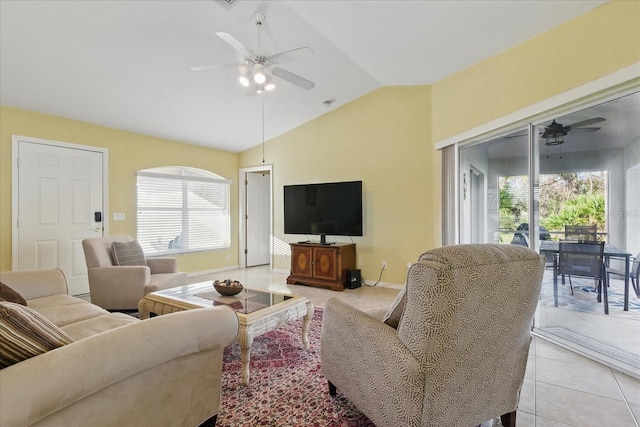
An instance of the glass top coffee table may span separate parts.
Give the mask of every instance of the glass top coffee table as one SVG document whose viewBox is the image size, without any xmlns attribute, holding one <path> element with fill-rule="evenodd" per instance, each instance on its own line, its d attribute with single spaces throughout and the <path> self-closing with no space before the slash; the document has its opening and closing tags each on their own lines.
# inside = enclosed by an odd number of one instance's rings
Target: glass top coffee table
<svg viewBox="0 0 640 427">
<path fill-rule="evenodd" d="M 200 283 L 149 293 L 138 303 L 139 318 L 144 319 L 149 317 L 151 313 L 162 315 L 190 309 L 217 306 L 228 306 L 236 312 L 239 322 L 239 330 L 238 341 L 241 350 L 242 378 L 244 386 L 249 383 L 249 372 L 250 352 L 254 337 L 258 336 L 275 329 L 287 322 L 303 318 L 302 333 L 302 341 L 305 348 L 309 349 L 308 332 L 313 315 L 313 306 L 306 297 L 292 295 L 284 293 L 259 291 L 245 288 L 242 292 L 234 296 L 224 296 L 215 291 L 211 281 Z"/>
</svg>

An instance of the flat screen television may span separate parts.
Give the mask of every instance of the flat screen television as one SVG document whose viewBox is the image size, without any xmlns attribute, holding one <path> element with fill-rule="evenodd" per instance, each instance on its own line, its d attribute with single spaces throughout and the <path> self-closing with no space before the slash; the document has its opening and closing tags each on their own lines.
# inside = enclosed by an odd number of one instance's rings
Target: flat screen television
<svg viewBox="0 0 640 427">
<path fill-rule="evenodd" d="M 327 244 L 326 235 L 343 236 L 363 236 L 362 197 L 362 181 L 351 181 L 349 182 L 341 182 L 295 185 L 284 185 L 284 234 L 319 235 L 321 244 Z"/>
</svg>

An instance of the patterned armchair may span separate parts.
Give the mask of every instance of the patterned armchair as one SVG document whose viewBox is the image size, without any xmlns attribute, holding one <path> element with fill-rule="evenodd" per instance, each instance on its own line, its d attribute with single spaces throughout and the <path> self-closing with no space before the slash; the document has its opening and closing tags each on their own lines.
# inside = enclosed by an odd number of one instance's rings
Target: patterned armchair
<svg viewBox="0 0 640 427">
<path fill-rule="evenodd" d="M 526 367 L 531 336 L 530 331 L 545 266 L 545 258 L 530 249 L 514 245 L 473 244 L 444 247 L 425 252 L 409 270 L 406 286 L 384 316 L 362 312 L 334 298 L 325 304 L 321 342 L 322 371 L 329 382 L 329 391 L 333 395 L 339 390 L 379 427 L 441 426 L 473 426 L 501 415 L 503 426 L 515 426 L 515 416 Z"/>
</svg>

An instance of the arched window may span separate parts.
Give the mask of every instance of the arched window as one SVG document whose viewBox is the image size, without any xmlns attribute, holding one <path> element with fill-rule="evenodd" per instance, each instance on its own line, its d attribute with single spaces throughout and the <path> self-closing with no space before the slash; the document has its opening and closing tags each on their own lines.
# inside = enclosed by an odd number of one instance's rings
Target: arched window
<svg viewBox="0 0 640 427">
<path fill-rule="evenodd" d="M 218 175 L 204 170 L 189 167 L 169 166 L 142 170 L 137 172 L 137 239 L 147 255 L 157 255 L 173 253 L 180 253 L 228 248 L 230 244 L 230 181 Z"/>
</svg>

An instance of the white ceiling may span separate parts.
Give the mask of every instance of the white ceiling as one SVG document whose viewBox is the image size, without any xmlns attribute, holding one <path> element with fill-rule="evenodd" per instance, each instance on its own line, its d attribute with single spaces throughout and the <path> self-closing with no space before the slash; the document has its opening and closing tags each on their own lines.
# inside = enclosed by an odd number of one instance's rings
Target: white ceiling
<svg viewBox="0 0 640 427">
<path fill-rule="evenodd" d="M 335 99 L 332 109 L 383 86 L 430 84 L 534 37 L 595 8 L 606 1 L 481 0 L 421 1 L 258 1 L 238 0 L 227 9 L 214 1 L 149 1 L 16 1 L 0 0 L 0 104 L 61 116 L 110 127 L 239 153 L 262 142 L 262 101 L 265 107 L 264 136 L 267 140 L 327 112 L 323 101 Z M 315 53 L 297 61 L 278 65 L 317 83 L 310 92 L 276 78 L 277 90 L 265 96 L 245 96 L 237 81 L 238 71 L 232 68 L 195 72 L 189 66 L 238 61 L 234 50 L 214 34 L 218 31 L 229 32 L 250 49 L 258 48 L 258 29 L 250 20 L 255 11 L 267 16 L 261 31 L 261 49 L 269 55 L 307 45 Z"/>
</svg>

